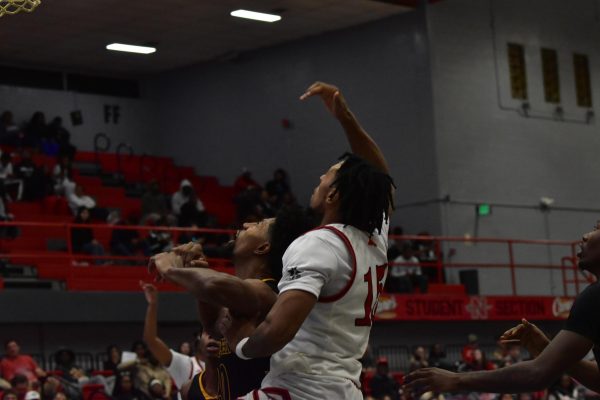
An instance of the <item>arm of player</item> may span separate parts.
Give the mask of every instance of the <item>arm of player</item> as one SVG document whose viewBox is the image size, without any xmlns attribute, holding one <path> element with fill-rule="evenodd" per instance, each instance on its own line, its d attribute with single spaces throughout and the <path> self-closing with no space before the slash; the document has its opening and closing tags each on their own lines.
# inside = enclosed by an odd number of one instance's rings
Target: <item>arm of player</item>
<svg viewBox="0 0 600 400">
<path fill-rule="evenodd" d="M 145 318 L 143 335 L 143 339 L 150 351 L 161 365 L 167 367 L 171 365 L 172 359 L 172 355 L 168 346 L 158 337 L 157 330 L 157 319 L 158 297 L 157 290 L 154 285 L 140 281 L 140 285 L 144 292 L 148 304 Z"/>
<path fill-rule="evenodd" d="M 300 99 L 303 100 L 313 96 L 319 95 L 322 99 L 328 109 L 340 123 L 344 129 L 347 138 L 353 153 L 362 158 L 370 162 L 384 172 L 389 174 L 389 168 L 383 153 L 377 144 L 371 137 L 362 127 L 359 122 L 349 108 L 343 96 L 338 88 L 330 84 L 320 82 L 316 82 L 307 89 Z"/>
<path fill-rule="evenodd" d="M 549 338 L 535 325 L 523 318 L 521 324 L 505 332 L 500 338 L 501 342 L 505 343 L 518 342 L 526 348 L 532 357 L 538 357 L 548 345 L 550 342 Z M 595 391 L 600 391 L 600 374 L 597 363 L 584 360 L 581 360 L 568 370 L 569 375 L 588 388 Z"/>
<path fill-rule="evenodd" d="M 242 349 L 244 355 L 250 358 L 267 357 L 275 353 L 283 348 L 288 343 L 292 340 L 313 308 L 318 299 L 311 293 L 301 290 L 288 290 L 280 295 L 263 322 L 256 328 Z M 236 339 L 232 339 L 234 343 L 229 343 L 231 348 L 235 348 L 240 338 Z"/>
<path fill-rule="evenodd" d="M 200 263 L 206 268 L 183 268 L 183 262 L 181 257 L 172 253 L 163 253 L 154 257 L 151 261 L 155 266 L 159 274 L 166 279 L 187 289 L 200 301 L 217 306 L 229 308 L 231 313 L 239 317 L 253 318 L 267 312 L 276 299 L 276 295 L 261 282 L 257 280 L 243 280 L 232 275 L 209 269 L 205 260 Z"/>
<path fill-rule="evenodd" d="M 441 392 L 474 391 L 500 393 L 513 393 L 537 391 L 547 387 L 564 372 L 580 361 L 594 345 L 590 340 L 578 334 L 562 330 L 540 355 L 535 359 L 492 371 L 465 373 L 457 374 L 435 368 L 429 368 L 418 370 L 407 376 L 406 390 L 417 393 L 423 393 L 428 391 Z"/>
</svg>

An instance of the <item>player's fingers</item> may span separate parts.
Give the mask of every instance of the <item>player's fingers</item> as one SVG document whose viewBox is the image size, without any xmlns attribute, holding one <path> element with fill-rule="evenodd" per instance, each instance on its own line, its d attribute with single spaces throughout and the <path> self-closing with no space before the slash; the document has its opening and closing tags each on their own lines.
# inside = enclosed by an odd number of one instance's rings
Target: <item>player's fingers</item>
<svg viewBox="0 0 600 400">
<path fill-rule="evenodd" d="M 202 259 L 198 260 L 195 260 L 190 262 L 190 266 L 194 268 L 208 268 L 209 266 L 208 262 L 206 260 Z"/>
<path fill-rule="evenodd" d="M 300 100 L 304 100 L 310 97 L 314 96 L 323 92 L 323 87 L 319 86 L 312 88 L 307 90 L 304 94 L 300 96 Z"/>
<path fill-rule="evenodd" d="M 501 339 L 500 342 L 502 344 L 519 343 L 522 341 L 519 339 Z"/>
</svg>

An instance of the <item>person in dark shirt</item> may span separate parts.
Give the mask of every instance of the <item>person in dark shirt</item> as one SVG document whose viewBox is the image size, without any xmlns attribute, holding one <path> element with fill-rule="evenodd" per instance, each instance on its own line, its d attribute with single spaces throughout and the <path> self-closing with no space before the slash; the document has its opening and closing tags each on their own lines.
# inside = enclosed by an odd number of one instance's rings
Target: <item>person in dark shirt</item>
<svg viewBox="0 0 600 400">
<path fill-rule="evenodd" d="M 469 391 L 505 393 L 531 392 L 546 388 L 566 372 L 589 389 L 600 392 L 600 372 L 598 364 L 600 360 L 600 282 L 600 221 L 595 230 L 584 235 L 580 244 L 581 250 L 578 256 L 578 265 L 581 270 L 587 271 L 596 277 L 596 282 L 589 285 L 576 299 L 572 307 L 565 328 L 551 341 L 534 325 L 525 320 L 518 326 L 506 332 L 501 339 L 505 341 L 519 340 L 531 353 L 534 359 L 492 371 L 488 371 L 456 374 L 436 368 L 428 368 L 413 372 L 407 378 L 406 389 L 414 393 L 429 391 L 448 392 Z M 594 351 L 596 362 L 583 360 L 590 350 Z"/>
<path fill-rule="evenodd" d="M 104 256 L 104 248 L 94 237 L 93 231 L 91 228 L 81 227 L 73 228 L 72 227 L 71 234 L 72 249 L 74 253 L 85 254 L 93 256 Z M 77 216 L 74 223 L 83 225 L 91 223 L 91 215 L 89 209 L 82 207 L 79 208 Z M 102 260 L 96 260 L 96 264 L 102 264 Z"/>
<path fill-rule="evenodd" d="M 377 362 L 377 371 L 370 383 L 372 397 L 377 400 L 382 400 L 386 399 L 397 400 L 399 392 L 399 386 L 396 380 L 389 375 L 388 359 L 384 357 L 380 357 Z"/>
<path fill-rule="evenodd" d="M 106 353 L 107 355 L 107 360 L 103 362 L 103 370 L 108 371 L 113 371 L 114 375 L 118 375 L 118 366 L 121 362 L 122 353 L 118 346 L 114 345 L 108 345 Z"/>
</svg>

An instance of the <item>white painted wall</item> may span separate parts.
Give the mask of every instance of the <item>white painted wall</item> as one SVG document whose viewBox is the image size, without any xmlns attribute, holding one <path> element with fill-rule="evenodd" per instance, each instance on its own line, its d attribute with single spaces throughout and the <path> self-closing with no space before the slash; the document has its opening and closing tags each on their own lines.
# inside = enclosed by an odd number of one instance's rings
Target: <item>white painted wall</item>
<svg viewBox="0 0 600 400">
<path fill-rule="evenodd" d="M 121 141 L 130 144 L 139 155 L 145 152 L 150 154 L 155 152 L 154 141 L 155 135 L 153 117 L 149 102 L 145 100 L 76 93 L 75 92 L 6 86 L 0 85 L 0 112 L 11 110 L 15 116 L 15 121 L 20 125 L 24 125 L 35 111 L 44 111 L 48 123 L 56 116 L 62 117 L 64 126 L 71 132 L 73 144 L 82 150 L 93 150 L 94 143 L 93 139 L 96 134 L 101 132 L 107 134 L 112 140 L 113 152 Z M 120 117 L 119 124 L 105 123 L 104 118 L 104 104 L 120 106 Z M 79 126 L 71 126 L 70 113 L 75 110 L 82 110 L 84 124 Z"/>
</svg>

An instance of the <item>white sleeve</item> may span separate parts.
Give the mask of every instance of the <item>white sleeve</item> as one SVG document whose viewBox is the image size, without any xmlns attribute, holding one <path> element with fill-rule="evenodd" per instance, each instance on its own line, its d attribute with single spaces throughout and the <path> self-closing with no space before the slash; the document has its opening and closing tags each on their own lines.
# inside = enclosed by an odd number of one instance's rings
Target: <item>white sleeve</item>
<svg viewBox="0 0 600 400">
<path fill-rule="evenodd" d="M 194 375 L 194 366 L 193 361 L 190 357 L 174 351 L 170 349 L 172 356 L 172 360 L 170 365 L 168 366 L 167 371 L 172 378 L 177 388 L 181 389 L 183 385 L 192 379 Z"/>
<path fill-rule="evenodd" d="M 329 239 L 332 235 L 334 240 L 339 240 L 333 233 L 322 230 L 307 233 L 294 241 L 288 248 L 283 257 L 283 266 L 282 277 L 279 283 L 278 288 L 280 293 L 293 289 L 306 291 L 314 295 L 318 298 L 324 285 L 330 281 L 337 269 L 339 264 L 339 249 L 329 243 Z"/>
</svg>

